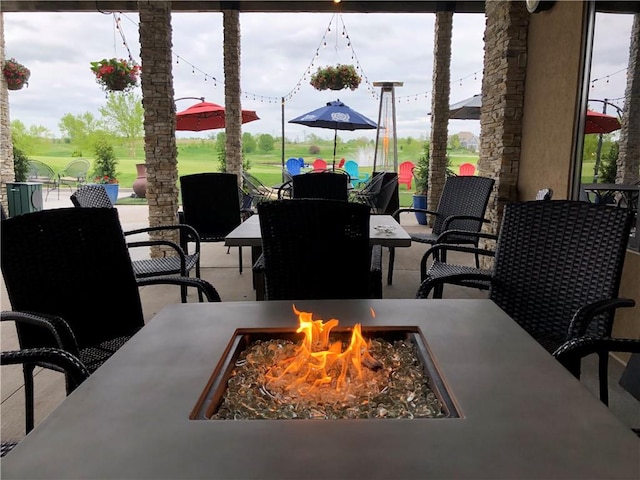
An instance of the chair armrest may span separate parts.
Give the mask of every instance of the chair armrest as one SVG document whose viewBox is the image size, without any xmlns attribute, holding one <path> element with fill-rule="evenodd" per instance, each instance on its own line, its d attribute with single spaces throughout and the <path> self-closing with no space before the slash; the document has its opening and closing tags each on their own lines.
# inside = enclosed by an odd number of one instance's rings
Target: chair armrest
<svg viewBox="0 0 640 480">
<path fill-rule="evenodd" d="M 67 379 L 67 394 L 71 393 L 76 388 L 85 380 L 90 376 L 90 372 L 82 362 L 74 355 L 65 350 L 56 348 L 31 348 L 12 351 L 3 351 L 0 355 L 0 364 L 5 365 L 34 364 L 43 367 L 51 368 L 58 371 L 62 370 L 65 374 Z"/>
<path fill-rule="evenodd" d="M 160 231 L 165 231 L 178 230 L 180 235 L 180 246 L 185 254 L 189 255 L 188 246 L 188 242 L 194 242 L 195 253 L 200 253 L 200 238 L 198 233 L 192 226 L 182 223 L 178 223 L 180 224 L 140 228 L 124 232 L 125 237 L 132 235 Z M 184 220 L 184 215 L 179 211 L 179 219 Z"/>
<path fill-rule="evenodd" d="M 424 213 L 428 215 L 432 215 L 436 216 L 440 215 L 436 212 L 425 209 L 417 208 L 401 208 L 392 213 L 392 215 L 397 222 L 400 223 L 400 214 L 402 213 L 406 213 L 415 212 Z"/>
<path fill-rule="evenodd" d="M 459 230 L 451 229 L 442 232 L 438 237 L 435 244 L 448 243 L 451 237 L 455 238 L 457 236 L 471 237 L 482 238 L 489 240 L 497 241 L 498 237 L 497 235 L 484 232 L 475 232 L 463 230 Z"/>
<path fill-rule="evenodd" d="M 472 280 L 486 282 L 492 282 L 492 274 L 472 273 L 467 273 L 465 274 L 460 274 L 452 275 L 435 279 L 428 279 L 423 281 L 420 286 L 416 295 L 416 298 L 421 299 L 426 299 L 431 291 L 434 288 L 445 284 L 467 280 L 471 281 Z"/>
<path fill-rule="evenodd" d="M 79 348 L 75 336 L 66 321 L 58 316 L 29 312 L 11 311 L 2 311 L 0 314 L 0 321 L 12 321 L 19 323 L 31 325 L 47 329 L 52 335 L 58 348 L 65 350 L 76 356 L 79 356 Z"/>
<path fill-rule="evenodd" d="M 221 302 L 221 297 L 213 285 L 206 281 L 199 278 L 191 277 L 167 276 L 161 277 L 149 277 L 136 279 L 137 286 L 159 285 L 163 284 L 176 285 L 196 288 L 204 294 L 208 302 Z"/>
<path fill-rule="evenodd" d="M 635 301 L 631 299 L 621 298 L 613 299 L 602 299 L 582 307 L 576 312 L 571 320 L 568 331 L 568 339 L 585 335 L 588 327 L 592 320 L 598 315 L 604 313 L 611 312 L 618 308 L 627 308 L 635 306 Z"/>
<path fill-rule="evenodd" d="M 445 231 L 456 227 L 451 227 L 451 223 L 461 220 L 474 220 L 478 221 L 482 223 L 490 223 L 490 220 L 475 216 L 463 215 L 452 215 L 445 218 L 442 228 L 444 232 Z"/>
<path fill-rule="evenodd" d="M 453 251 L 465 253 L 469 253 L 491 257 L 495 257 L 495 251 L 471 247 L 442 243 L 438 243 L 427 250 L 421 259 L 420 266 L 420 277 L 422 283 L 426 278 L 427 264 L 430 257 L 431 257 L 435 260 L 446 262 L 446 253 L 449 251 Z"/>
</svg>

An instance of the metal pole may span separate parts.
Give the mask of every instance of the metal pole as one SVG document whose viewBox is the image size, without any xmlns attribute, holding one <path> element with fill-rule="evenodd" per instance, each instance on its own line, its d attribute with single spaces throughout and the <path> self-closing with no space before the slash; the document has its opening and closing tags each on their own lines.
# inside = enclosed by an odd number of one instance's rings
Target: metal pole
<svg viewBox="0 0 640 480">
<path fill-rule="evenodd" d="M 281 147 L 281 153 L 282 175 L 282 182 L 286 181 L 285 180 L 285 97 L 281 97 L 281 128 L 282 132 Z"/>
<path fill-rule="evenodd" d="M 601 132 L 598 136 L 598 142 L 596 152 L 596 158 L 594 168 L 594 174 L 593 183 L 598 183 L 599 171 L 601 160 L 601 155 L 603 140 L 603 135 Z M 606 114 L 608 99 L 604 98 L 602 113 Z"/>
</svg>

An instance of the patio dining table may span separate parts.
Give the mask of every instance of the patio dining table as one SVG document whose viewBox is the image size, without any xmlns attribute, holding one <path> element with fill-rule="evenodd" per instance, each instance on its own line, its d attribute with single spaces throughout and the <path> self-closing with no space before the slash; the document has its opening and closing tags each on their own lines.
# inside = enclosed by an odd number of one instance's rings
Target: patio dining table
<svg viewBox="0 0 640 480">
<path fill-rule="evenodd" d="M 490 300 L 310 300 L 295 302 L 299 311 L 312 312 L 315 319 L 337 318 L 343 327 L 361 323 L 364 331 L 408 328 L 421 337 L 459 416 L 446 418 L 360 419 L 218 420 L 192 416 L 235 338 L 253 332 L 294 331 L 299 322 L 289 301 L 174 304 L 167 306 L 1 460 L 2 478 L 20 479 L 113 478 L 146 479 L 324 479 L 349 478 L 387 479 L 423 478 L 454 479 L 500 478 L 517 479 L 587 478 L 591 479 L 640 478 L 639 439 L 559 363 Z"/>
</svg>

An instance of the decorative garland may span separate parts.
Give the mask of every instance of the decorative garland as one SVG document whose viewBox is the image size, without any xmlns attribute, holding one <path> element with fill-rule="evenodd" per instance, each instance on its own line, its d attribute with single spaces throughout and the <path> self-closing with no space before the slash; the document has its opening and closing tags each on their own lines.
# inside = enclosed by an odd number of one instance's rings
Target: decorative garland
<svg viewBox="0 0 640 480">
<path fill-rule="evenodd" d="M 10 90 L 18 90 L 22 89 L 24 85 L 28 85 L 28 81 L 30 77 L 30 70 L 23 65 L 19 63 L 13 58 L 4 62 L 3 70 L 2 70 L 7 82 L 7 88 Z"/>
<path fill-rule="evenodd" d="M 342 65 L 338 64 L 336 67 L 330 66 L 322 68 L 319 67 L 315 74 L 311 76 L 310 84 L 317 90 L 324 90 L 328 89 L 335 90 L 341 90 L 347 88 L 353 90 L 357 89 L 361 81 L 361 79 L 353 65 Z"/>
</svg>

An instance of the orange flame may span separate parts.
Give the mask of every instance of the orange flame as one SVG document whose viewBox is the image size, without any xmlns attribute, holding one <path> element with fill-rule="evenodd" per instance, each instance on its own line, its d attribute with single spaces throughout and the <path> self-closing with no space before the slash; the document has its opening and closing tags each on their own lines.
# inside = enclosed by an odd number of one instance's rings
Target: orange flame
<svg viewBox="0 0 640 480">
<path fill-rule="evenodd" d="M 330 342 L 330 331 L 340 323 L 337 319 L 331 319 L 325 323 L 321 320 L 313 320 L 312 313 L 298 311 L 294 305 L 293 310 L 299 317 L 300 326 L 295 333 L 303 333 L 304 337 L 294 356 L 279 362 L 266 373 L 267 388 L 284 388 L 291 395 L 305 396 L 321 388 L 330 388 L 346 394 L 350 390 L 366 383 L 362 366 L 365 365 L 372 369 L 379 368 L 379 362 L 373 358 L 369 352 L 369 344 L 362 335 L 360 323 L 355 325 L 348 346 L 343 350 L 342 340 Z"/>
</svg>

